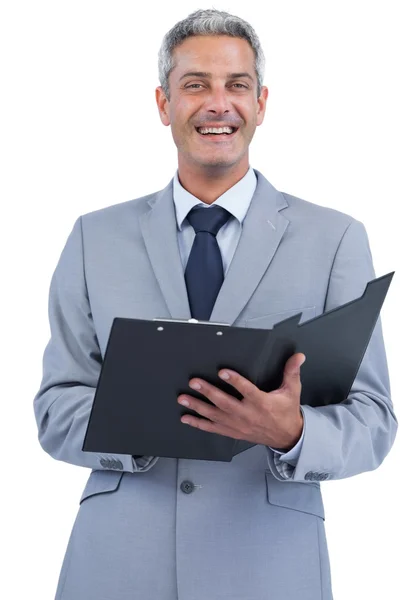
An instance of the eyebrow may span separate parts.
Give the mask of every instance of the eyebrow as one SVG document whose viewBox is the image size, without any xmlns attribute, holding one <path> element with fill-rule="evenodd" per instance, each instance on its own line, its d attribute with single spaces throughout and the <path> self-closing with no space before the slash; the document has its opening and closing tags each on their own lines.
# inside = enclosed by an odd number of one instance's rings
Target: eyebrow
<svg viewBox="0 0 400 600">
<path fill-rule="evenodd" d="M 181 76 L 180 81 L 185 78 L 191 76 L 198 77 L 211 78 L 212 74 L 208 72 L 203 72 L 197 71 L 199 72 L 188 72 Z M 254 81 L 253 77 L 250 74 L 246 72 L 240 72 L 236 73 L 228 73 L 227 76 L 228 79 L 233 79 L 246 77 L 250 79 L 252 81 Z"/>
</svg>

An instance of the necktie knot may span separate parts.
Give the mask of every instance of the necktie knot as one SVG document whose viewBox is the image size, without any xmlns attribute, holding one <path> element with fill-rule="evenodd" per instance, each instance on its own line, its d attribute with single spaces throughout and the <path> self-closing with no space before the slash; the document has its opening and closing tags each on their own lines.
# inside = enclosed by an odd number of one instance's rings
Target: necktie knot
<svg viewBox="0 0 400 600">
<path fill-rule="evenodd" d="M 221 206 L 217 205 L 209 208 L 197 207 L 192 208 L 187 217 L 188 221 L 195 231 L 196 234 L 200 232 L 206 232 L 216 236 L 221 227 L 226 223 L 231 215 L 232 214 Z"/>
</svg>

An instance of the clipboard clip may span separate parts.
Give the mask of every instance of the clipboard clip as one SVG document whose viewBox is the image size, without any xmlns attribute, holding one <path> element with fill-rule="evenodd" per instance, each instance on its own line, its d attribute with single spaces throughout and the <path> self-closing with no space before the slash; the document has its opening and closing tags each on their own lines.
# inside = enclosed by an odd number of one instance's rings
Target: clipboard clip
<svg viewBox="0 0 400 600">
<path fill-rule="evenodd" d="M 155 318 L 154 317 L 153 321 L 171 322 L 178 323 L 176 322 L 185 323 L 193 323 L 211 325 L 223 326 L 227 326 L 231 327 L 229 323 L 223 323 L 206 321 L 198 320 L 193 318 L 185 320 L 179 319 L 156 318 Z"/>
</svg>

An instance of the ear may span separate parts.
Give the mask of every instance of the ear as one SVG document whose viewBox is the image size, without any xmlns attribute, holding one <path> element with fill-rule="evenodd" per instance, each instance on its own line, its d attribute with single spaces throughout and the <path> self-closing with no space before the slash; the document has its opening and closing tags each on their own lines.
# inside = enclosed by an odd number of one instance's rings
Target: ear
<svg viewBox="0 0 400 600">
<path fill-rule="evenodd" d="M 257 120 L 256 122 L 257 126 L 262 124 L 264 119 L 266 107 L 266 104 L 268 96 L 269 91 L 267 87 L 266 86 L 262 86 L 260 95 L 258 99 L 257 98 L 258 105 L 257 116 Z"/>
<path fill-rule="evenodd" d="M 155 91 L 157 105 L 162 123 L 166 126 L 170 125 L 169 112 L 169 103 L 161 86 L 158 86 Z"/>
</svg>

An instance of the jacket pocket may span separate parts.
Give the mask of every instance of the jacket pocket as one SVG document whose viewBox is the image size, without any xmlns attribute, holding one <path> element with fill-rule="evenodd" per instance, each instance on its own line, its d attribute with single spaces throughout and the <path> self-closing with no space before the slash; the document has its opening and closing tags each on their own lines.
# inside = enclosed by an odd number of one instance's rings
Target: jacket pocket
<svg viewBox="0 0 400 600">
<path fill-rule="evenodd" d="M 245 319 L 243 325 L 245 327 L 257 328 L 264 329 L 262 328 L 270 329 L 277 323 L 302 312 L 299 323 L 302 323 L 316 316 L 316 306 L 307 306 L 309 307 L 304 307 L 289 309 L 284 311 L 271 313 L 256 317 Z"/>
<path fill-rule="evenodd" d="M 89 477 L 80 500 L 80 504 L 86 499 L 94 495 L 114 491 L 118 488 L 124 472 L 123 471 L 103 470 L 105 471 L 97 470 L 93 470 Z"/>
<path fill-rule="evenodd" d="M 267 470 L 265 474 L 266 478 L 267 498 L 269 503 L 275 505 L 294 510 L 311 514 L 319 517 L 325 521 L 325 514 L 322 496 L 319 484 L 315 483 L 303 483 L 291 481 L 280 481 Z"/>
</svg>

